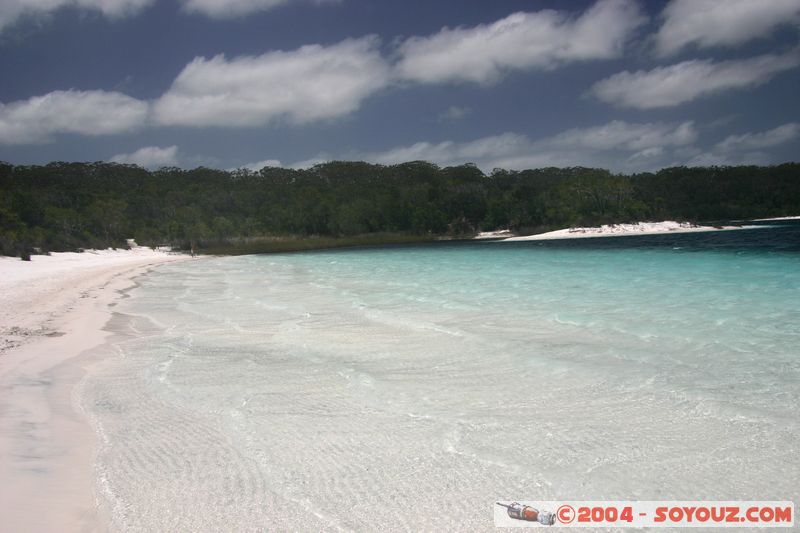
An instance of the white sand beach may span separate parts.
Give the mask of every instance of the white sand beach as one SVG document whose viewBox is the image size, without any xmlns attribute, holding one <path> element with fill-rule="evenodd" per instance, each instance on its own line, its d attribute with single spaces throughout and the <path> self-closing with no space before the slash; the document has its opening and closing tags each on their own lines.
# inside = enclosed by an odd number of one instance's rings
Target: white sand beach
<svg viewBox="0 0 800 533">
<path fill-rule="evenodd" d="M 641 222 L 626 224 L 614 224 L 595 227 L 581 227 L 567 228 L 540 234 L 512 237 L 502 240 L 502 242 L 581 238 L 626 236 L 631 235 L 650 235 L 666 233 L 682 233 L 750 229 L 764 226 L 723 226 L 719 227 L 696 225 L 688 222 L 666 221 L 659 222 Z"/>
<path fill-rule="evenodd" d="M 8 257 L 0 258 L 0 423 L 0 513 L 3 529 L 9 531 L 95 531 L 103 529 L 102 522 L 97 520 L 92 467 L 94 434 L 74 402 L 74 389 L 85 373 L 82 354 L 103 342 L 107 334 L 102 329 L 110 316 L 110 304 L 124 288 L 131 286 L 134 277 L 161 263 L 184 259 L 188 256 L 141 248 L 123 251 L 88 251 L 81 253 L 54 253 L 49 256 L 33 256 L 30 262 Z"/>
<path fill-rule="evenodd" d="M 777 221 L 796 220 L 800 220 L 800 216 L 785 216 L 783 217 L 777 217 L 767 218 L 753 219 L 756 221 Z"/>
<path fill-rule="evenodd" d="M 473 238 L 479 240 L 488 239 L 498 239 L 512 237 L 513 233 L 507 229 L 502 230 L 490 231 L 481 232 Z"/>
</svg>

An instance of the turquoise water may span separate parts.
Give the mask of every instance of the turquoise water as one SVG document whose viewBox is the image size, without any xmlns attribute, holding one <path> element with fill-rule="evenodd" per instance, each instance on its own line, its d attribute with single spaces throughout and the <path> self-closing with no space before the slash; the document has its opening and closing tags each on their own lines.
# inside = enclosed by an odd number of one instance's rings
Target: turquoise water
<svg viewBox="0 0 800 533">
<path fill-rule="evenodd" d="M 117 530 L 491 530 L 494 500 L 620 499 L 799 500 L 800 492 L 800 225 L 737 232 L 519 243 L 473 243 L 208 259 L 163 266 L 141 280 L 120 305 L 109 327 L 116 333 L 99 364 L 81 384 L 81 401 L 100 437 L 97 465 L 98 495 Z"/>
</svg>

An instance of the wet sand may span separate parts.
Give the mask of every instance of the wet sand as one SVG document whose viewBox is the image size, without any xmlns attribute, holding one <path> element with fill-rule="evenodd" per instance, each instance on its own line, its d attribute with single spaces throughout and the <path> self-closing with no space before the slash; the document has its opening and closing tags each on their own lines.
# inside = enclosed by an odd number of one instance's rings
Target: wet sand
<svg viewBox="0 0 800 533">
<path fill-rule="evenodd" d="M 90 350 L 103 343 L 108 333 L 102 329 L 112 314 L 110 305 L 135 278 L 154 266 L 187 257 L 142 249 L 131 251 L 106 251 L 34 257 L 31 263 L 12 258 L 0 258 L 0 480 L 0 512 L 4 529 L 17 532 L 38 531 L 104 531 L 107 521 L 98 515 L 93 476 L 94 433 L 75 401 L 75 393 L 91 360 Z"/>
</svg>

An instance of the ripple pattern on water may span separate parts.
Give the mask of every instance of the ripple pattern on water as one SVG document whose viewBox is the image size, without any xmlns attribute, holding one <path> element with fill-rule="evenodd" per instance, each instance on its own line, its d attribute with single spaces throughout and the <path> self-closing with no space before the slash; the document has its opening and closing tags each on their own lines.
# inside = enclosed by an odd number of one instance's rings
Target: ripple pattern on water
<svg viewBox="0 0 800 533">
<path fill-rule="evenodd" d="M 117 531 L 398 530 L 486 530 L 492 527 L 492 503 L 499 499 L 798 499 L 800 420 L 800 260 L 793 254 L 688 253 L 671 249 L 621 250 L 525 247 L 492 248 L 477 245 L 226 258 L 163 266 L 119 305 L 109 326 L 116 334 L 103 359 L 81 386 L 81 403 L 101 438 L 97 466 L 98 491 Z"/>
</svg>

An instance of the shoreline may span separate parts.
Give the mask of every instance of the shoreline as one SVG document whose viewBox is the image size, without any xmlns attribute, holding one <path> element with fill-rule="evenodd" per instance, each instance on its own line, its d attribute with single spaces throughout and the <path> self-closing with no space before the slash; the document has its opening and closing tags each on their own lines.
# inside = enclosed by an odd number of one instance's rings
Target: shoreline
<svg viewBox="0 0 800 533">
<path fill-rule="evenodd" d="M 34 256 L 32 263 L 6 257 L 0 260 L 0 390 L 0 475 L 4 481 L 0 489 L 0 514 L 6 527 L 15 531 L 103 531 L 107 527 L 98 514 L 94 477 L 95 432 L 75 401 L 75 392 L 92 357 L 89 351 L 105 342 L 111 333 L 103 329 L 113 313 L 110 306 L 137 277 L 164 263 L 183 260 L 189 256 L 139 249 L 131 251 L 101 251 Z"/>
<path fill-rule="evenodd" d="M 779 221 L 796 220 L 800 220 L 800 216 L 784 216 L 780 217 L 764 218 L 752 219 L 752 221 L 760 221 L 758 222 L 767 221 Z"/>
<path fill-rule="evenodd" d="M 769 227 L 764 225 L 718 226 L 705 226 L 692 224 L 687 222 L 662 221 L 660 222 L 640 222 L 625 224 L 612 224 L 595 227 L 583 227 L 567 228 L 538 234 L 523 236 L 517 236 L 496 240 L 492 242 L 511 242 L 564 239 L 615 237 L 641 235 L 658 235 L 663 234 L 731 231 Z"/>
</svg>

